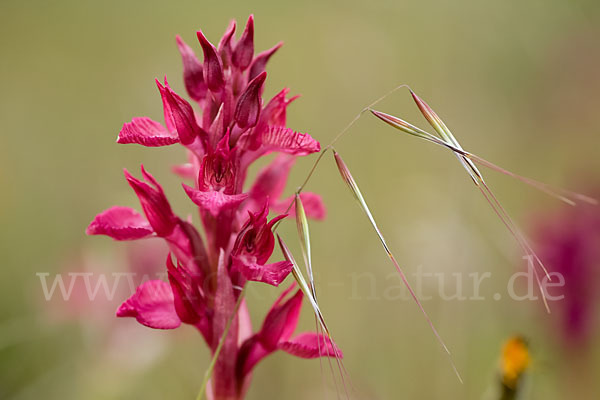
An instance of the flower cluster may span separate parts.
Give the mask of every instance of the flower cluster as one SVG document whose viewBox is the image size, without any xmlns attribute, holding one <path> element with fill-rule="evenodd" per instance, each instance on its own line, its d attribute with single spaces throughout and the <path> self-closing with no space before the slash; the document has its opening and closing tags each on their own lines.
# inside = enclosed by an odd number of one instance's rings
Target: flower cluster
<svg viewBox="0 0 600 400">
<path fill-rule="evenodd" d="M 580 354 L 588 349 L 596 329 L 598 311 L 597 304 L 598 297 L 597 288 L 600 277 L 600 215 L 595 206 L 579 205 L 579 206 L 550 212 L 546 211 L 535 215 L 533 227 L 534 237 L 539 243 L 540 255 L 546 261 L 549 271 L 560 274 L 563 285 L 560 294 L 564 297 L 554 305 L 558 312 L 553 313 L 560 340 L 567 354 Z"/>
<path fill-rule="evenodd" d="M 174 213 L 162 187 L 151 174 L 141 167 L 142 180 L 125 170 L 125 177 L 139 199 L 144 215 L 128 207 L 115 206 L 97 215 L 86 230 L 89 235 L 105 235 L 120 241 L 158 237 L 165 240 L 171 250 L 166 262 L 168 281 L 155 280 L 144 283 L 117 310 L 118 317 L 134 317 L 140 324 L 157 329 L 175 329 L 183 323 L 197 327 L 213 354 L 224 336 L 207 394 L 212 399 L 234 399 L 244 397 L 253 367 L 263 358 L 278 349 L 299 357 L 308 358 L 339 355 L 339 351 L 331 341 L 316 333 L 303 333 L 293 337 L 298 320 L 303 294 L 293 285 L 282 293 L 267 314 L 259 331 L 253 333 L 245 301 L 236 309 L 241 290 L 249 280 L 277 286 L 290 274 L 293 265 L 285 260 L 269 263 L 274 249 L 273 224 L 286 216 L 279 215 L 269 220 L 267 214 L 285 212 L 293 198 L 281 198 L 288 174 L 296 157 L 318 152 L 321 145 L 308 134 L 300 133 L 286 127 L 286 108 L 296 97 L 288 98 L 288 89 L 283 89 L 264 105 L 262 97 L 266 76 L 265 65 L 282 44 L 254 55 L 254 21 L 251 15 L 239 40 L 235 38 L 235 20 L 231 23 L 216 48 L 199 30 L 197 36 L 205 58 L 200 62 L 192 49 L 179 37 L 175 38 L 183 61 L 185 87 L 195 106 L 173 91 L 166 80 L 157 83 L 164 111 L 164 125 L 145 117 L 135 118 L 122 126 L 117 143 L 132 143 L 153 147 L 181 144 L 187 149 L 187 163 L 172 168 L 176 174 L 191 184 L 182 184 L 185 192 L 198 209 L 203 228 L 203 236 L 190 221 L 182 219 Z M 324 219 L 325 211 L 320 196 L 304 192 L 301 196 L 308 218 Z M 248 168 L 257 159 L 274 152 L 279 154 L 249 185 L 245 185 Z M 231 328 L 225 337 L 228 322 Z"/>
</svg>

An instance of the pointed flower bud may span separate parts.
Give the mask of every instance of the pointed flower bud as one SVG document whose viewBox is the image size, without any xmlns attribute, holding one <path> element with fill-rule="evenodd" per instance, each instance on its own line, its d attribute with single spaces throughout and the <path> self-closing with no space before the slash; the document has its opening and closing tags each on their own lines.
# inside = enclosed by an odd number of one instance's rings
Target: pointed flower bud
<svg viewBox="0 0 600 400">
<path fill-rule="evenodd" d="M 302 302 L 303 294 L 300 289 L 290 296 L 290 292 L 297 286 L 292 285 L 289 289 L 282 293 L 278 299 L 274 303 L 265 318 L 260 332 L 258 334 L 263 345 L 269 350 L 274 350 L 279 342 L 288 340 L 293 333 L 298 323 Z"/>
<path fill-rule="evenodd" d="M 261 108 L 261 89 L 266 78 L 266 72 L 262 72 L 248 84 L 247 88 L 238 100 L 234 114 L 234 119 L 238 126 L 243 130 L 256 126 L 259 119 Z"/>
<path fill-rule="evenodd" d="M 169 132 L 176 132 L 176 127 L 174 122 L 170 105 L 166 88 L 168 85 L 168 83 L 165 75 L 164 81 L 164 85 L 157 79 L 155 79 L 158 88 L 160 93 L 163 106 L 163 111 L 165 122 L 166 127 Z"/>
<path fill-rule="evenodd" d="M 236 21 L 232 20 L 226 31 L 224 35 L 221 39 L 218 45 L 217 49 L 222 61 L 223 68 L 226 69 L 231 65 L 231 61 L 232 53 L 233 52 L 232 47 L 234 39 L 234 35 L 236 28 Z"/>
<path fill-rule="evenodd" d="M 201 31 L 197 31 L 197 36 L 203 49 L 204 57 L 204 64 L 203 68 L 204 74 L 204 79 L 209 89 L 214 93 L 220 92 L 223 88 L 225 84 L 222 62 L 215 48 L 206 38 Z"/>
<path fill-rule="evenodd" d="M 283 42 L 279 42 L 279 43 L 270 49 L 267 50 L 260 53 L 255 57 L 250 66 L 249 74 L 248 79 L 251 80 L 257 76 L 264 71 L 267 63 L 271 57 L 283 44 Z"/>
<path fill-rule="evenodd" d="M 165 94 L 172 120 L 179 137 L 180 141 L 183 145 L 188 145 L 194 142 L 197 137 L 201 137 L 204 141 L 207 137 L 207 134 L 199 127 L 196 121 L 193 109 L 189 103 L 174 92 L 167 84 L 165 87 Z"/>
<path fill-rule="evenodd" d="M 193 100 L 198 101 L 205 99 L 207 88 L 204 78 L 203 68 L 202 65 L 191 48 L 187 45 L 178 34 L 176 38 L 177 45 L 182 58 L 184 73 L 184 84 L 189 95 Z"/>
<path fill-rule="evenodd" d="M 169 235 L 178 223 L 179 219 L 173 212 L 161 186 L 151 174 L 147 173 L 142 164 L 141 168 L 143 177 L 149 184 L 134 177 L 125 169 L 124 173 L 129 184 L 135 191 L 148 221 L 158 236 L 164 237 Z"/>
<path fill-rule="evenodd" d="M 174 298 L 174 306 L 177 313 L 182 322 L 189 324 L 197 324 L 203 316 L 205 307 L 204 301 L 199 289 L 199 282 L 180 264 L 176 268 L 171 258 L 171 253 L 167 258 L 167 269 L 169 282 L 173 292 Z"/>
<path fill-rule="evenodd" d="M 243 71 L 248 68 L 252 60 L 254 53 L 254 19 L 253 15 L 250 15 L 245 29 L 232 54 L 232 64 Z"/>
</svg>

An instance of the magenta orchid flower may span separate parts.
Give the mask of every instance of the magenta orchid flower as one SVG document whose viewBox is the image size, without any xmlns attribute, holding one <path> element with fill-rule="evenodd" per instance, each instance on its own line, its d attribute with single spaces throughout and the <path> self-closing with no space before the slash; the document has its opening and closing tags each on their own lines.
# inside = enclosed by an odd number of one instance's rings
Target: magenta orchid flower
<svg viewBox="0 0 600 400">
<path fill-rule="evenodd" d="M 175 214 L 161 185 L 141 166 L 142 180 L 125 171 L 125 177 L 139 199 L 143 214 L 131 208 L 115 206 L 97 215 L 86 230 L 89 235 L 105 235 L 119 241 L 159 237 L 167 243 L 170 250 L 166 263 L 168 282 L 157 280 L 145 282 L 117 309 L 117 317 L 134 317 L 140 324 L 156 329 L 175 329 L 183 324 L 195 326 L 214 355 L 223 336 L 224 340 L 206 393 L 210 399 L 241 399 L 245 395 L 253 369 L 259 361 L 278 349 L 301 358 L 340 357 L 341 352 L 330 339 L 316 333 L 303 333 L 293 336 L 298 321 L 303 295 L 300 290 L 293 292 L 295 284 L 283 292 L 266 316 L 260 330 L 253 334 L 245 299 L 234 316 L 242 288 L 251 281 L 279 286 L 291 272 L 293 265 L 282 258 L 270 263 L 274 249 L 273 225 L 283 218 L 293 198 L 282 198 L 288 174 L 296 158 L 320 151 L 320 143 L 308 135 L 286 127 L 287 106 L 297 97 L 288 98 L 289 89 L 283 89 L 265 104 L 262 97 L 266 78 L 265 66 L 281 44 L 254 56 L 254 21 L 251 15 L 239 41 L 235 37 L 236 24 L 232 22 L 216 48 L 201 32 L 197 32 L 204 59 L 201 63 L 192 49 L 177 35 L 176 42 L 182 58 L 184 83 L 192 104 L 174 91 L 166 80 L 156 81 L 164 112 L 164 124 L 145 117 L 138 117 L 123 125 L 117 139 L 118 143 L 158 147 L 181 144 L 187 151 L 186 163 L 173 167 L 175 174 L 189 181 L 182 188 L 197 208 L 203 228 L 203 236 L 191 223 Z M 319 219 L 325 218 L 325 209 L 319 195 L 304 192 L 301 196 L 308 217 Z M 274 152 L 279 154 L 248 186 L 246 180 L 249 166 L 259 158 Z M 227 321 L 231 321 L 231 328 L 224 337 Z M 268 220 L 269 212 L 279 215 Z"/>
<path fill-rule="evenodd" d="M 562 299 L 557 301 L 555 307 L 557 311 L 553 313 L 559 335 L 557 335 L 567 354 L 575 354 L 588 350 L 592 338 L 597 332 L 596 320 L 598 299 L 597 286 L 600 281 L 600 270 L 598 262 L 600 258 L 600 215 L 594 206 L 581 205 L 581 206 L 550 212 L 541 212 L 535 216 L 534 237 L 539 243 L 540 255 L 546 262 L 550 271 L 561 275 L 565 285 L 552 292 L 554 296 L 563 295 Z"/>
<path fill-rule="evenodd" d="M 281 261 L 269 264 L 267 262 L 273 252 L 275 241 L 274 236 L 271 230 L 273 225 L 278 221 L 284 218 L 287 215 L 281 215 L 272 219 L 267 223 L 268 210 L 266 206 L 262 212 L 255 214 L 249 211 L 249 218 L 238 235 L 232 251 L 232 271 L 239 271 L 244 278 L 251 281 L 257 281 L 267 283 L 277 287 L 284 280 L 291 271 L 293 267 L 292 263 L 288 261 Z"/>
</svg>

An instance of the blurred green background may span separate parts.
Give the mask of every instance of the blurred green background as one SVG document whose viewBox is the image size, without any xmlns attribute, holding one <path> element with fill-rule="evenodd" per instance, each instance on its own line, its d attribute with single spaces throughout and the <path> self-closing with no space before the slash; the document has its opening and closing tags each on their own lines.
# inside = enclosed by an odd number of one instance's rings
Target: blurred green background
<svg viewBox="0 0 600 400">
<path fill-rule="evenodd" d="M 166 74 L 176 91 L 182 92 L 181 63 L 173 38 L 178 33 L 200 53 L 194 34 L 200 27 L 215 44 L 232 17 L 242 26 L 250 12 L 256 15 L 256 49 L 263 50 L 282 40 L 286 43 L 268 66 L 267 96 L 286 86 L 303 96 L 289 109 L 288 125 L 327 143 L 365 106 L 400 83 L 407 83 L 433 106 L 468 150 L 521 174 L 564 187 L 587 191 L 600 183 L 598 111 L 600 104 L 600 3 L 590 0 L 429 1 L 244 1 L 1 1 L 0 6 L 0 124 L 0 246 L 3 272 L 0 281 L 0 399 L 55 399 L 194 398 L 209 358 L 200 337 L 189 327 L 165 333 L 137 327 L 135 321 L 112 318 L 120 297 L 110 304 L 76 311 L 62 300 L 45 302 L 37 273 L 78 270 L 91 263 L 108 272 L 126 270 L 124 244 L 83 234 L 93 215 L 114 204 L 139 206 L 122 175 L 122 167 L 135 171 L 142 162 L 163 184 L 176 210 L 184 214 L 192 209 L 169 167 L 185 157 L 181 148 L 152 149 L 114 144 L 120 126 L 134 116 L 149 116 L 162 122 L 161 104 L 153 80 Z M 328 207 L 327 221 L 311 224 L 315 265 L 322 308 L 346 357 L 345 364 L 360 399 L 416 398 L 479 399 L 495 385 L 500 344 L 514 332 L 529 337 L 533 355 L 528 399 L 594 398 L 599 392 L 600 356 L 596 330 L 581 357 L 566 356 L 554 315 L 547 316 L 538 302 L 492 299 L 492 293 L 505 293 L 509 275 L 524 268 L 517 246 L 451 154 L 432 145 L 401 134 L 366 114 L 336 146 L 355 176 L 393 250 L 409 275 L 417 271 L 453 273 L 492 272 L 481 289 L 486 301 L 441 301 L 434 285 L 424 291 L 434 299 L 423 302 L 451 350 L 466 383 L 459 384 L 421 314 L 411 300 L 386 300 L 385 291 L 399 284 L 393 270 L 363 215 L 338 177 L 333 161 L 327 156 L 307 188 L 323 195 Z M 256 371 L 248 398 L 326 399 L 320 363 L 277 354 L 265 360 Z M 556 213 L 566 206 L 511 179 L 490 171 L 487 180 L 524 229 L 535 213 Z M 427 127 L 406 91 L 398 91 L 377 108 Z M 249 293 L 255 325 L 278 290 L 262 285 Z M 299 160 L 289 181 L 289 193 L 301 182 L 314 159 Z M 310 311 L 305 305 L 301 330 L 314 328 Z M 281 232 L 293 239 L 294 224 L 286 223 Z"/>
</svg>

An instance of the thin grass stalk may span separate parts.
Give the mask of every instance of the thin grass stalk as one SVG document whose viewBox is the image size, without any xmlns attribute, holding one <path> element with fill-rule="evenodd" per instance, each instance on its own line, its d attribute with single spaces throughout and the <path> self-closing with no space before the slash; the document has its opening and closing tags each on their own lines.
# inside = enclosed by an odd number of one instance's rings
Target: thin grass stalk
<svg viewBox="0 0 600 400">
<path fill-rule="evenodd" d="M 434 112 L 432 108 L 420 98 L 411 90 L 410 91 L 413 99 L 424 116 L 439 135 L 445 142 L 453 144 L 457 148 L 462 150 L 462 148 L 449 129 L 438 115 Z M 469 174 L 477 186 L 483 179 L 482 175 L 472 161 L 460 155 L 455 154 L 465 169 Z"/>
<path fill-rule="evenodd" d="M 324 318 L 317 301 L 309 287 L 296 261 L 291 252 L 279 234 L 277 234 L 278 243 L 287 261 L 291 262 L 293 266 L 292 273 L 296 281 L 306 297 L 308 297 L 317 319 L 323 331 L 327 334 L 327 338 L 334 352 L 334 353 L 340 374 L 341 381 L 347 398 L 349 399 L 347 388 L 344 375 L 347 375 L 351 385 L 353 385 L 346 370 L 336 347 L 334 343 L 333 338 Z M 336 393 L 339 393 L 335 376 L 333 372 L 331 364 L 332 375 L 336 389 Z"/>
<path fill-rule="evenodd" d="M 317 298 L 313 272 L 311 255 L 310 236 L 308 222 L 303 204 L 299 193 L 296 193 L 295 198 L 295 206 L 296 224 L 306 270 L 310 281 L 310 288 L 312 292 L 312 296 L 316 299 Z M 324 379 L 322 358 L 321 357 L 322 353 L 320 340 L 317 340 L 317 344 L 319 356 L 319 362 L 321 374 L 323 378 L 323 383 L 325 383 Z M 315 328 L 318 336 L 322 331 L 316 315 L 315 316 Z M 331 362 L 328 358 L 330 368 L 336 389 L 336 393 L 339 393 L 335 379 L 335 376 Z"/>
<path fill-rule="evenodd" d="M 388 116 L 378 112 L 374 114 L 385 121 L 389 124 L 400 129 L 424 138 L 452 149 L 463 165 L 492 208 L 522 248 L 527 256 L 533 255 L 549 280 L 550 278 L 549 273 L 539 258 L 525 239 L 519 229 L 498 200 L 484 180 L 482 175 L 469 159 L 462 153 L 466 153 L 441 119 L 428 105 L 413 92 L 411 91 L 412 96 L 424 116 L 443 140 L 439 142 L 432 135 L 396 118 L 392 119 Z M 539 287 L 546 310 L 550 312 L 545 293 L 535 267 L 532 268 L 534 272 L 538 286 Z"/>
<path fill-rule="evenodd" d="M 529 244 L 523 233 L 514 222 L 510 216 L 487 185 L 486 184 L 485 188 L 500 211 L 506 218 L 507 222 L 514 228 L 511 231 L 517 240 L 519 240 L 526 249 L 526 257 L 532 257 L 535 262 L 540 266 L 545 275 L 548 280 L 551 280 L 551 276 L 542 261 Z M 534 263 L 528 264 L 528 267 L 531 267 L 534 273 L 538 287 L 542 296 L 542 299 L 547 312 L 551 313 L 546 297 L 546 293 L 543 289 L 541 281 Z M 486 199 L 490 200 L 486 196 Z"/>
<path fill-rule="evenodd" d="M 386 253 L 400 276 L 403 283 L 407 288 L 411 296 L 421 311 L 430 327 L 436 338 L 448 356 L 449 360 L 456 375 L 461 383 L 463 382 L 461 377 L 452 358 L 450 351 L 442 339 L 429 316 L 412 288 L 399 264 L 386 242 L 358 186 L 352 175 L 339 154 L 334 149 L 334 158 L 339 171 L 344 181 L 368 218 L 378 237 Z"/>
<path fill-rule="evenodd" d="M 533 257 L 536 259 L 548 276 L 550 276 L 539 258 L 524 239 L 520 233 L 520 232 L 510 217 L 504 210 L 493 194 L 486 185 L 485 188 L 479 187 L 480 190 L 486 200 L 493 210 L 515 239 L 527 257 Z M 539 275 L 535 266 L 528 263 L 528 268 L 531 267 L 535 277 L 539 289 L 542 296 L 543 303 L 547 312 L 551 312 L 546 298 L 546 294 L 543 289 Z M 490 198 L 490 195 L 494 199 L 494 203 Z"/>
<path fill-rule="evenodd" d="M 366 111 L 370 111 L 387 123 L 405 132 L 449 149 L 453 151 L 465 168 L 469 167 L 467 171 L 497 215 L 501 218 L 502 222 L 511 230 L 510 224 L 519 232 L 513 231 L 513 235 L 527 256 L 532 256 L 548 274 L 541 261 L 533 251 L 527 242 L 523 243 L 524 238 L 510 217 L 505 211 L 487 185 L 482 189 L 477 178 L 483 179 L 481 174 L 471 161 L 517 179 L 569 204 L 575 204 L 567 196 L 593 204 L 598 204 L 597 200 L 584 195 L 559 188 L 521 176 L 498 166 L 476 155 L 463 150 L 451 132 L 446 138 L 451 142 L 444 141 L 425 131 L 398 118 L 373 110 L 371 108 L 399 89 L 406 87 L 414 94 L 408 85 L 402 84 L 392 90 L 366 107 L 340 132 L 334 138 L 329 145 L 322 150 L 311 168 L 306 178 L 295 193 L 300 194 L 314 173 L 318 165 L 327 151 L 333 149 L 333 145 L 350 129 Z M 415 295 L 412 296 L 417 302 L 441 344 L 449 354 L 447 349 Z M 316 316 L 326 331 L 317 302 L 310 301 Z M 304 285 L 308 287 L 299 270 L 294 268 L 293 273 L 299 284 L 304 280 Z M 387 253 L 391 254 L 388 248 L 375 223 L 374 227 Z M 395 267 L 402 272 L 392 253 L 391 261 L 395 263 Z M 533 268 L 539 287 L 540 283 L 536 268 Z M 295 204 L 293 199 L 287 208 L 286 213 Z M 367 214 L 373 226 L 374 220 L 369 211 Z M 440 128 L 444 134 L 448 135 L 441 127 L 445 125 L 442 121 Z M 545 294 L 542 290 L 544 302 L 547 308 Z M 486 190 L 494 202 L 486 195 Z M 279 221 L 274 228 L 274 232 L 279 225 Z M 382 115 L 390 117 L 387 121 Z M 495 202 L 501 209 L 494 207 Z M 506 214 L 507 220 L 500 215 Z M 399 123 L 394 124 L 393 118 Z M 312 296 L 307 296 L 312 301 Z M 458 374 L 453 364 L 456 373 Z"/>
<path fill-rule="evenodd" d="M 561 189 L 556 189 L 549 185 L 515 174 L 465 150 L 459 145 L 456 139 L 434 111 L 411 91 L 412 95 L 423 114 L 442 138 L 441 140 L 427 132 L 409 123 L 398 118 L 375 110 L 370 110 L 374 115 L 390 125 L 404 132 L 450 149 L 462 159 L 467 158 L 487 167 L 520 180 L 571 205 L 575 205 L 575 202 L 560 193 L 568 195 L 579 200 L 594 204 L 598 202 L 587 196 Z M 537 255 L 523 234 L 486 183 L 480 173 L 475 176 L 469 171 L 472 178 L 494 211 L 504 224 L 523 250 L 527 257 L 532 257 L 535 262 L 542 270 L 548 279 L 552 280 L 542 260 Z M 550 312 L 546 296 L 534 263 L 531 267 L 535 275 L 538 287 L 539 287 L 546 310 Z"/>
<path fill-rule="evenodd" d="M 391 126 L 406 133 L 449 149 L 472 160 L 476 163 L 516 179 L 564 202 L 571 205 L 576 205 L 575 200 L 594 205 L 598 204 L 597 200 L 588 196 L 544 183 L 515 173 L 499 166 L 473 153 L 464 150 L 444 141 L 429 133 L 401 119 L 385 113 L 376 110 L 370 109 L 371 113 Z"/>
<path fill-rule="evenodd" d="M 300 243 L 305 266 L 310 283 L 310 288 L 315 299 L 317 298 L 313 272 L 311 254 L 310 235 L 308 221 L 300 195 L 296 192 L 295 199 L 296 223 Z"/>
<path fill-rule="evenodd" d="M 332 150 L 334 145 L 342 136 L 346 134 L 349 130 L 362 116 L 366 112 L 392 94 L 403 88 L 411 88 L 406 84 L 402 84 L 397 86 L 384 95 L 382 96 L 365 107 L 352 119 L 348 125 L 338 133 L 326 147 L 322 149 L 301 185 L 300 185 L 295 193 L 300 194 L 304 189 L 313 175 L 318 165 L 327 151 Z M 289 211 L 294 204 L 294 200 L 292 200 L 286 209 L 285 213 L 289 212 Z M 273 228 L 273 232 L 277 229 L 281 221 L 278 221 Z"/>
<path fill-rule="evenodd" d="M 405 132 L 419 137 L 450 149 L 456 154 L 464 157 L 473 158 L 477 160 L 485 161 L 486 166 L 507 172 L 509 172 L 473 154 L 466 151 L 460 147 L 455 146 L 437 138 L 429 133 L 396 117 L 373 110 L 371 110 L 373 114 L 385 122 L 394 127 Z M 501 219 L 505 218 L 509 220 L 509 223 L 505 223 L 515 238 L 519 241 L 523 241 L 529 252 L 534 253 L 531 247 L 524 238 L 522 234 L 517 227 L 484 180 L 482 175 L 479 172 L 478 177 L 480 177 L 479 182 L 476 182 L 477 186 L 483 186 L 500 209 L 500 214 L 505 216 L 498 215 Z M 540 259 L 539 263 L 547 276 L 550 276 Z M 571 203 L 567 198 L 563 200 Z M 512 229 L 507 225 L 511 224 L 513 228 Z M 490 199 L 486 198 L 491 205 Z M 513 172 L 509 175 L 516 175 Z M 560 198 L 560 195 L 554 194 Z M 456 139 L 452 141 L 455 143 Z"/>
<path fill-rule="evenodd" d="M 314 298 L 316 300 L 317 296 L 312 266 L 311 250 L 310 241 L 310 236 L 308 222 L 303 204 L 299 193 L 296 193 L 294 200 L 295 204 L 296 225 L 306 270 L 310 281 L 309 287 Z M 318 351 L 319 355 L 319 364 L 324 383 L 323 365 L 321 357 L 322 353 L 320 340 L 317 340 Z M 339 392 L 335 378 L 335 376 L 331 362 L 328 357 L 328 362 L 339 399 Z M 319 322 L 315 313 L 315 328 L 318 336 L 322 331 Z"/>
</svg>

